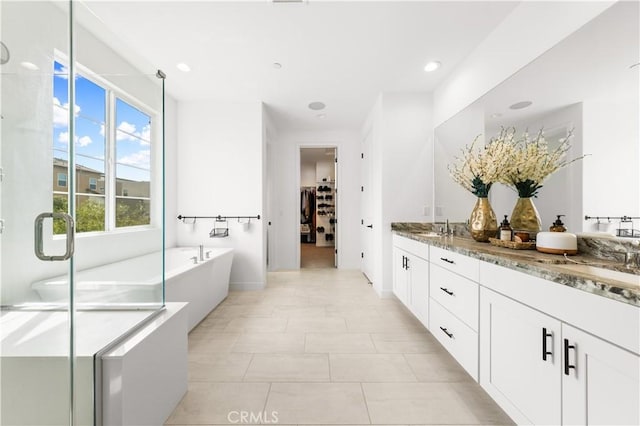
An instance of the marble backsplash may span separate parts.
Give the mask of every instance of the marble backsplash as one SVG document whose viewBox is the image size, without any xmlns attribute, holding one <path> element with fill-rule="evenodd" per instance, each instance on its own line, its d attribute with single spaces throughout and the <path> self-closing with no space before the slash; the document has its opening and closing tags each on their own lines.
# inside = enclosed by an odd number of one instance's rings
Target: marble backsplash
<svg viewBox="0 0 640 426">
<path fill-rule="evenodd" d="M 625 258 L 625 253 L 631 251 L 640 251 L 640 247 L 633 244 L 637 239 L 629 238 L 627 239 L 608 236 L 581 235 L 577 233 L 578 252 L 584 255 L 600 259 L 614 261 L 623 263 Z M 440 222 L 430 223 L 422 222 L 411 222 L 407 223 L 392 223 L 392 230 L 404 232 L 443 232 L 446 228 L 446 222 Z M 467 223 L 461 222 L 449 223 L 449 229 L 453 229 L 453 235 L 464 238 L 471 238 Z"/>
</svg>

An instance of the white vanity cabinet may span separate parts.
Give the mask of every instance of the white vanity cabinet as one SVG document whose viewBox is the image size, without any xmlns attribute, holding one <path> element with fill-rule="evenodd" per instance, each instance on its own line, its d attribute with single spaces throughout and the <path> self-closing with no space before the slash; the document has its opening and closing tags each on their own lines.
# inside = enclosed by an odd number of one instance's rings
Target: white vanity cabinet
<svg viewBox="0 0 640 426">
<path fill-rule="evenodd" d="M 557 425 L 561 424 L 561 324 L 558 320 L 485 288 L 481 288 L 480 297 L 481 303 L 480 334 L 481 384 L 498 404 L 508 413 L 517 424 Z"/>
<path fill-rule="evenodd" d="M 429 323 L 431 332 L 440 342 L 456 359 L 474 379 L 478 380 L 478 298 L 479 286 L 477 282 L 479 273 L 479 260 L 437 247 L 430 247 L 430 304 L 429 308 L 430 316 Z"/>
<path fill-rule="evenodd" d="M 640 425 L 640 357 L 605 341 L 566 324 L 562 326 L 562 351 L 566 351 L 562 374 L 562 397 L 563 407 L 562 424 L 567 425 L 579 424 L 620 425 Z"/>
<path fill-rule="evenodd" d="M 428 328 L 428 315 L 429 267 L 428 263 L 429 253 L 429 245 L 393 234 L 393 292 L 404 305 Z"/>
<path fill-rule="evenodd" d="M 481 262 L 480 323 L 480 383 L 495 401 L 519 424 L 640 424 L 640 349 L 638 341 L 640 337 L 640 311 L 637 307 L 584 292 L 502 267 Z"/>
</svg>

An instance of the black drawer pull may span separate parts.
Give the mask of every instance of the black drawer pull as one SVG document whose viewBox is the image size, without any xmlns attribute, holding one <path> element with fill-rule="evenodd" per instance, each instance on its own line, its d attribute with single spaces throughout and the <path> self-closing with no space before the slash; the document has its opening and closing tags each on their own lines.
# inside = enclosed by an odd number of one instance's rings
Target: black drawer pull
<svg viewBox="0 0 640 426">
<path fill-rule="evenodd" d="M 405 269 L 406 269 L 406 259 L 407 259 L 403 254 L 402 259 L 402 268 Z"/>
<path fill-rule="evenodd" d="M 440 287 L 440 289 L 449 295 L 452 296 L 454 295 L 454 292 L 451 291 L 446 288 L 442 287 Z"/>
<path fill-rule="evenodd" d="M 569 341 L 568 339 L 564 339 L 564 374 L 566 375 L 570 375 L 570 369 L 576 369 L 576 365 L 571 365 L 569 361 L 569 350 L 572 349 L 576 349 L 575 345 L 569 345 Z"/>
<path fill-rule="evenodd" d="M 452 260 L 450 260 L 446 258 L 441 257 L 440 260 L 441 260 L 448 263 L 452 264 L 456 263 Z"/>
<path fill-rule="evenodd" d="M 553 353 L 547 350 L 547 338 L 553 336 L 553 333 L 547 333 L 547 329 L 546 328 L 542 328 L 542 359 L 543 361 L 547 361 L 547 356 L 549 355 L 553 355 Z"/>
<path fill-rule="evenodd" d="M 447 329 L 440 326 L 439 328 L 450 338 L 453 338 L 453 334 L 449 332 L 448 331 Z"/>
</svg>

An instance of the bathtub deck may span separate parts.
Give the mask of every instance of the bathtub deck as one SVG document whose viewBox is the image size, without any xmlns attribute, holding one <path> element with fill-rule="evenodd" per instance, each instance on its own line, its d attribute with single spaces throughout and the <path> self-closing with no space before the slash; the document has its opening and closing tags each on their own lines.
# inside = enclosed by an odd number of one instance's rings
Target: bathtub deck
<svg viewBox="0 0 640 426">
<path fill-rule="evenodd" d="M 66 357 L 69 353 L 69 325 L 67 312 L 36 311 L 1 311 L 0 316 L 0 352 L 3 357 Z M 81 311 L 76 313 L 76 355 L 80 357 L 93 355 L 150 315 L 152 311 Z"/>
</svg>

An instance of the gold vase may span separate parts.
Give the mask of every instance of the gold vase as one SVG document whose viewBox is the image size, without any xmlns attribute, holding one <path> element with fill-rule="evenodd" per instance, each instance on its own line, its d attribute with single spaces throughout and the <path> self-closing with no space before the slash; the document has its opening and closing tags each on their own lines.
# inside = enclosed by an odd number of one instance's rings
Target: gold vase
<svg viewBox="0 0 640 426">
<path fill-rule="evenodd" d="M 497 219 L 488 199 L 479 197 L 471 213 L 470 222 L 470 231 L 474 240 L 481 242 L 488 242 L 489 238 L 496 237 L 498 229 Z"/>
<path fill-rule="evenodd" d="M 514 231 L 528 231 L 532 239 L 533 239 L 537 233 L 541 230 L 541 222 L 539 214 L 531 198 L 518 198 L 518 199 L 511 215 L 511 225 Z"/>
</svg>

